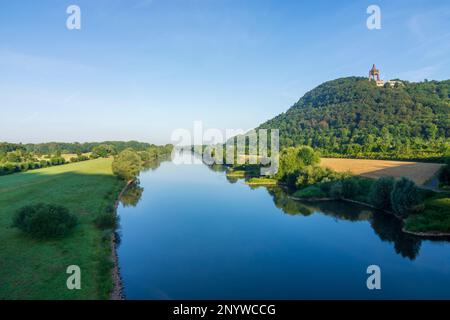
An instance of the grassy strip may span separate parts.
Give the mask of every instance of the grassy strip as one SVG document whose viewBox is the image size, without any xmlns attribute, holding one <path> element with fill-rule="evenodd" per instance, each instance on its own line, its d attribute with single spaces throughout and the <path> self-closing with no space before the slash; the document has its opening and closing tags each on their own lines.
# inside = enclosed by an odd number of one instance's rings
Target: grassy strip
<svg viewBox="0 0 450 320">
<path fill-rule="evenodd" d="M 410 216 L 405 222 L 405 230 L 415 232 L 441 232 L 450 233 L 450 198 L 448 195 L 440 194 L 425 200 L 425 209 L 422 213 Z"/>
<path fill-rule="evenodd" d="M 246 184 L 251 185 L 270 186 L 274 186 L 278 184 L 278 181 L 275 179 L 268 178 L 264 178 L 258 177 L 260 178 L 252 178 L 247 181 L 246 180 Z"/>
<path fill-rule="evenodd" d="M 229 177 L 240 178 L 245 178 L 246 174 L 246 172 L 244 171 L 239 170 L 235 171 L 229 170 L 231 171 L 227 171 L 226 175 Z"/>
<path fill-rule="evenodd" d="M 110 241 L 112 230 L 101 231 L 93 225 L 93 219 L 113 204 L 124 184 L 112 174 L 111 167 L 112 159 L 99 159 L 89 161 L 42 169 L 0 177 L 0 250 L 0 299 L 107 299 L 112 288 L 111 273 L 112 266 Z M 43 202 L 65 206 L 79 218 L 79 223 L 73 233 L 64 239 L 41 241 L 30 238 L 11 226 L 12 217 L 17 208 L 37 202 Z M 69 265 L 78 265 L 81 269 L 81 290 L 68 290 L 66 284 L 67 277 L 66 270 Z"/>
</svg>

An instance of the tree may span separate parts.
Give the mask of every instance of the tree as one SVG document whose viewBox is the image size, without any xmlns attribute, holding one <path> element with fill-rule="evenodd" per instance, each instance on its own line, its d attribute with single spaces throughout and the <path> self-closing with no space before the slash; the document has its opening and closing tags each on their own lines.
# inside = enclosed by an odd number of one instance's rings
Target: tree
<svg viewBox="0 0 450 320">
<path fill-rule="evenodd" d="M 370 202 L 371 200 L 372 205 L 379 209 L 386 210 L 391 209 L 391 194 L 394 187 L 395 181 L 393 177 L 389 177 L 385 176 L 387 177 L 382 177 L 375 181 L 372 185 L 371 190 L 369 196 Z"/>
<path fill-rule="evenodd" d="M 106 144 L 102 144 L 98 146 L 97 146 L 92 149 L 92 156 L 95 158 L 101 157 L 106 158 L 112 155 L 116 154 L 116 150 L 114 146 Z"/>
<path fill-rule="evenodd" d="M 395 182 L 394 187 L 391 194 L 391 202 L 392 208 L 396 214 L 403 218 L 407 218 L 410 214 L 421 211 L 424 207 L 422 198 L 420 193 L 414 182 L 404 177 L 399 180 Z"/>
<path fill-rule="evenodd" d="M 142 167 L 142 161 L 140 157 L 134 150 L 130 149 L 126 149 L 120 153 L 115 158 L 112 164 L 112 169 L 114 174 L 120 178 L 126 181 L 130 181 L 135 179 L 139 173 Z"/>
<path fill-rule="evenodd" d="M 300 162 L 302 166 L 314 166 L 320 163 L 320 156 L 318 152 L 314 151 L 314 149 L 308 146 L 303 146 L 299 148 L 297 155 Z"/>
<path fill-rule="evenodd" d="M 292 147 L 284 149 L 280 154 L 279 164 L 279 168 L 276 177 L 285 181 L 289 176 L 289 180 L 293 180 L 294 183 L 300 171 L 304 168 L 308 166 L 313 166 L 317 165 L 320 161 L 320 157 L 319 153 L 315 152 L 311 147 L 307 146 L 303 146 L 299 147 Z"/>
</svg>

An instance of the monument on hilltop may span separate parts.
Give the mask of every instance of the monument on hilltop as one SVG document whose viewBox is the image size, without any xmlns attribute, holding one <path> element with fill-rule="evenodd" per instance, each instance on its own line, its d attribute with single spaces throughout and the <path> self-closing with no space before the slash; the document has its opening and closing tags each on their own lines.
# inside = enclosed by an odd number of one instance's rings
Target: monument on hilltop
<svg viewBox="0 0 450 320">
<path fill-rule="evenodd" d="M 381 74 L 379 69 L 376 68 L 376 67 L 374 63 L 373 66 L 369 72 L 369 80 L 372 81 L 372 80 L 376 82 L 377 86 L 384 86 L 384 80 L 381 80 L 380 77 Z"/>
<path fill-rule="evenodd" d="M 377 69 L 375 64 L 373 64 L 373 66 L 369 71 L 369 81 L 375 81 L 377 86 L 380 87 L 385 86 L 383 85 L 388 84 L 392 87 L 396 85 L 396 84 L 401 85 L 403 85 L 402 81 L 390 80 L 386 82 L 380 78 L 381 74 L 379 69 Z"/>
</svg>

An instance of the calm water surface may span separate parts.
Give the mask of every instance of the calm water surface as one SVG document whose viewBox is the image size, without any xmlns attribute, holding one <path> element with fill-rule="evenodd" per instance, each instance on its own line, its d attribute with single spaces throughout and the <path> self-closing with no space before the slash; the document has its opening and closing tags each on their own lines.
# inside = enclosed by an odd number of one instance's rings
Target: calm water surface
<svg viewBox="0 0 450 320">
<path fill-rule="evenodd" d="M 339 203 L 306 204 L 291 200 L 284 191 L 278 188 L 251 188 L 242 181 L 229 180 L 219 168 L 215 170 L 204 165 L 176 165 L 171 162 L 164 162 L 140 175 L 140 187 L 126 194 L 119 209 L 121 221 L 121 243 L 118 250 L 121 270 L 127 299 L 309 299 L 350 298 L 359 299 L 450 298 L 450 242 L 422 240 L 402 233 L 398 222 L 381 213 L 373 212 L 363 207 Z M 366 286 L 366 268 L 373 264 L 380 265 L 382 273 L 382 290 L 370 292 Z"/>
</svg>

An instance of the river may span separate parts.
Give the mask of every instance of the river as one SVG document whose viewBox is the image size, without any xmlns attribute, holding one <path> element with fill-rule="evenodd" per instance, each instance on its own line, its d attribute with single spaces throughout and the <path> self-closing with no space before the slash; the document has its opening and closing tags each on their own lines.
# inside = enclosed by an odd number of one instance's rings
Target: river
<svg viewBox="0 0 450 320">
<path fill-rule="evenodd" d="M 119 263 L 127 299 L 445 299 L 450 299 L 450 241 L 425 240 L 402 233 L 399 222 L 387 215 L 362 207 L 340 202 L 304 203 L 292 200 L 281 188 L 251 188 L 242 180 L 228 179 L 220 166 L 212 168 L 205 165 L 178 165 L 169 161 L 156 164 L 140 175 L 140 186 L 125 194 L 119 207 L 120 223 L 120 244 L 118 248 Z M 381 272 L 381 290 L 368 290 L 366 283 L 368 276 L 367 267 L 371 265 L 379 265 Z"/>
</svg>

